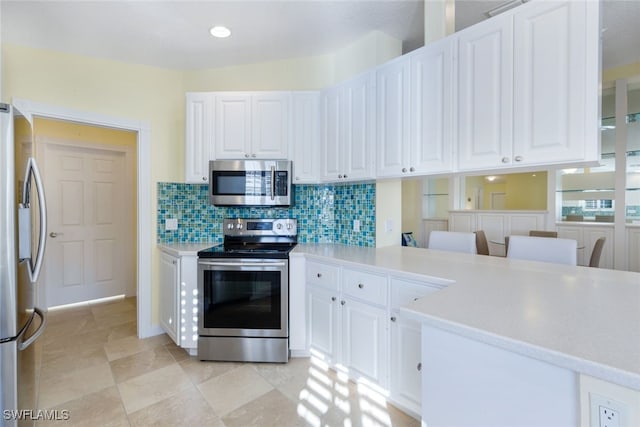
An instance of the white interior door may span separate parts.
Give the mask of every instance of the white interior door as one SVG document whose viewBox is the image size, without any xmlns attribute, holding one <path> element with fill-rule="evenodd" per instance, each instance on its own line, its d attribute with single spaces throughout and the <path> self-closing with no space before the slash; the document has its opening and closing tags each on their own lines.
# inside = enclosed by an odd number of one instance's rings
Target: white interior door
<svg viewBox="0 0 640 427">
<path fill-rule="evenodd" d="M 45 165 L 44 177 L 48 203 L 49 222 L 48 253 L 45 272 L 47 307 L 124 294 L 134 294 L 135 285 L 131 281 L 133 265 L 133 253 L 128 235 L 131 227 L 130 215 L 133 215 L 132 199 L 127 179 L 125 152 L 46 143 L 43 148 Z"/>
</svg>

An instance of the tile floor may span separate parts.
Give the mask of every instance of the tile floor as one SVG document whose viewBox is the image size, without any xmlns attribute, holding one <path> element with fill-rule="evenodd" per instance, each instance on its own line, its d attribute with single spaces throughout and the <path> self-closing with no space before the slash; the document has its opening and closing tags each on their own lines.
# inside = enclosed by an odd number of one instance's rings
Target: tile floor
<svg viewBox="0 0 640 427">
<path fill-rule="evenodd" d="M 91 304 L 49 312 L 47 329 L 40 339 L 39 354 L 40 362 L 38 409 L 68 410 L 69 421 L 41 421 L 38 426 L 58 425 L 73 426 L 296 426 L 420 426 L 419 422 L 385 402 L 383 398 L 360 385 L 346 381 L 315 359 L 295 358 L 286 364 L 270 364 L 201 362 L 174 344 L 168 336 L 163 335 L 141 340 L 136 337 L 136 306 L 135 297 L 111 302 Z"/>
</svg>

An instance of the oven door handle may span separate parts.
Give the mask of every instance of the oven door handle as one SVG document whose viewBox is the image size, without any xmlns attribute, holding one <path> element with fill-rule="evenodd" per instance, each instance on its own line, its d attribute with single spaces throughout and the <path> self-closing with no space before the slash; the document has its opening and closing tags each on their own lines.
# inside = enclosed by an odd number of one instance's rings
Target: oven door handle
<svg viewBox="0 0 640 427">
<path fill-rule="evenodd" d="M 265 266 L 271 267 L 274 266 L 282 266 L 282 267 L 286 266 L 286 262 L 249 262 L 251 261 L 245 262 L 217 262 L 199 261 L 199 265 L 214 266 L 244 267 Z"/>
<path fill-rule="evenodd" d="M 275 166 L 271 166 L 271 200 L 274 200 L 275 198 L 276 186 L 276 175 Z"/>
</svg>

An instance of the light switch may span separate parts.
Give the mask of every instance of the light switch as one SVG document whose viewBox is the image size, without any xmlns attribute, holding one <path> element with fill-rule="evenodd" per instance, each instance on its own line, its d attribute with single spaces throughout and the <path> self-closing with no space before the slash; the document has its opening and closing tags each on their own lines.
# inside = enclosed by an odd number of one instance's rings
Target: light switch
<svg viewBox="0 0 640 427">
<path fill-rule="evenodd" d="M 169 218 L 165 220 L 165 230 L 168 231 L 174 231 L 178 229 L 178 220 L 175 218 Z"/>
</svg>

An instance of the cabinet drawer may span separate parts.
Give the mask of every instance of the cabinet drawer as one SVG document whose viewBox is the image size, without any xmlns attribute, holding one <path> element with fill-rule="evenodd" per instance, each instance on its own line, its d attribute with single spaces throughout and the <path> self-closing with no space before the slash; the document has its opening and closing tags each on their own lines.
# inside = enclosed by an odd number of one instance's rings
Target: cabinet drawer
<svg viewBox="0 0 640 427">
<path fill-rule="evenodd" d="M 306 282 L 309 283 L 325 287 L 325 288 L 338 290 L 339 267 L 335 266 L 311 261 L 307 261 L 306 268 Z"/>
<path fill-rule="evenodd" d="M 391 308 L 396 309 L 428 294 L 438 290 L 442 287 L 433 284 L 410 281 L 402 279 L 392 278 L 391 281 Z"/>
<path fill-rule="evenodd" d="M 344 294 L 366 301 L 376 304 L 382 305 L 386 305 L 387 301 L 387 279 L 386 275 L 381 275 L 357 270 L 347 269 L 343 269 L 343 290 Z"/>
</svg>

